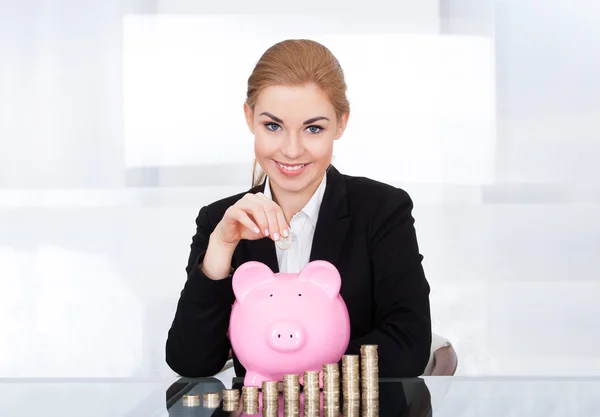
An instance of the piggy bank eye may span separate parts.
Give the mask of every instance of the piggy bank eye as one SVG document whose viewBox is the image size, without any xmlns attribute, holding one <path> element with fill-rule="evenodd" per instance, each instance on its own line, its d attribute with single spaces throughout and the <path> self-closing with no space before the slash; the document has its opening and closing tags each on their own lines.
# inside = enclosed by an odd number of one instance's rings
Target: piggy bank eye
<svg viewBox="0 0 600 417">
<path fill-rule="evenodd" d="M 299 292 L 298 296 L 302 296 L 301 292 L 300 294 Z"/>
<path fill-rule="evenodd" d="M 273 294 L 270 294 L 270 297 L 273 297 Z"/>
</svg>

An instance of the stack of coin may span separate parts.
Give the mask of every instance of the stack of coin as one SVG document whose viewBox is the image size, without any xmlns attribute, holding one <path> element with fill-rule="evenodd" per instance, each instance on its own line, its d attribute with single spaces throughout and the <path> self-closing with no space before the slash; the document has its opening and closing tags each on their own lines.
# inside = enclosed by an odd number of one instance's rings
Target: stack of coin
<svg viewBox="0 0 600 417">
<path fill-rule="evenodd" d="M 279 396 L 278 385 L 278 381 L 264 381 L 262 384 L 262 411 L 263 417 L 278 417 L 278 406 Z"/>
<path fill-rule="evenodd" d="M 324 411 L 325 417 L 339 417 L 340 399 L 340 372 L 338 363 L 328 364 L 323 365 L 323 385 Z"/>
<path fill-rule="evenodd" d="M 360 350 L 361 356 L 361 379 L 362 391 L 361 396 L 363 413 L 366 417 L 367 413 L 369 417 L 378 415 L 379 408 L 378 363 L 378 356 L 377 345 L 362 345 Z"/>
<path fill-rule="evenodd" d="M 360 349 L 361 359 L 361 375 L 362 397 L 364 399 L 370 399 L 379 398 L 378 379 L 378 356 L 377 345 L 362 345 Z"/>
<path fill-rule="evenodd" d="M 360 415 L 360 400 L 358 399 L 355 399 L 351 400 L 344 400 L 343 407 L 343 417 L 359 417 Z"/>
<path fill-rule="evenodd" d="M 238 410 L 239 406 L 239 390 L 235 389 L 225 389 L 222 391 L 223 399 L 223 410 L 230 412 Z"/>
<path fill-rule="evenodd" d="M 208 392 L 203 394 L 203 404 L 204 408 L 218 408 L 220 404 L 220 396 L 218 392 Z"/>
<path fill-rule="evenodd" d="M 300 412 L 299 397 L 300 388 L 299 381 L 299 374 L 290 374 L 283 376 L 284 415 L 284 417 L 298 417 Z"/>
<path fill-rule="evenodd" d="M 320 371 L 305 371 L 303 375 L 304 401 L 304 417 L 318 417 L 320 413 L 320 383 L 319 379 L 320 375 Z"/>
<path fill-rule="evenodd" d="M 360 392 L 359 356 L 348 354 L 342 357 L 342 392 L 344 401 L 356 401 L 360 400 Z"/>
<path fill-rule="evenodd" d="M 196 394 L 187 394 L 183 396 L 183 406 L 186 407 L 195 407 L 200 405 L 200 395 Z"/>
<path fill-rule="evenodd" d="M 252 386 L 242 386 L 242 399 L 243 407 L 242 411 L 246 414 L 258 414 L 258 387 Z"/>
<path fill-rule="evenodd" d="M 362 402 L 362 417 L 378 417 L 379 415 L 379 400 L 378 398 L 375 398 L 371 399 L 363 399 Z"/>
</svg>

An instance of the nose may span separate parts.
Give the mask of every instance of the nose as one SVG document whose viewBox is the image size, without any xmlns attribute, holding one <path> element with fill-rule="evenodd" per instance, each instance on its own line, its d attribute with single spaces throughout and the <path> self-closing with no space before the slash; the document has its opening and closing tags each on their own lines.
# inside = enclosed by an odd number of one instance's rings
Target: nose
<svg viewBox="0 0 600 417">
<path fill-rule="evenodd" d="M 270 329 L 269 342 L 271 346 L 275 351 L 282 352 L 293 352 L 299 350 L 303 345 L 305 341 L 305 333 L 303 327 L 297 323 L 289 321 L 280 321 L 273 324 Z"/>
<path fill-rule="evenodd" d="M 302 156 L 304 150 L 301 138 L 297 134 L 291 133 L 288 137 L 281 151 L 283 155 L 287 158 L 291 160 L 296 159 Z"/>
</svg>

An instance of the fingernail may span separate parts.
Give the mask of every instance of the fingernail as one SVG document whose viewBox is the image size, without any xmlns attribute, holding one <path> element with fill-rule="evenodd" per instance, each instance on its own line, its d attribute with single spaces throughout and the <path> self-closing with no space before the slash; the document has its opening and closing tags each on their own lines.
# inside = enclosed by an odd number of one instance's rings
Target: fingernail
<svg viewBox="0 0 600 417">
<path fill-rule="evenodd" d="M 288 237 L 289 233 L 287 229 L 284 229 L 282 232 L 282 233 L 284 237 Z"/>
<path fill-rule="evenodd" d="M 269 230 L 267 229 L 266 228 L 264 233 L 266 237 L 267 236 L 269 235 Z"/>
<path fill-rule="evenodd" d="M 256 233 L 260 233 L 260 231 L 258 227 L 253 227 L 253 231 Z"/>
<path fill-rule="evenodd" d="M 278 233 L 274 233 L 274 240 L 278 240 L 279 239 L 279 235 Z"/>
</svg>

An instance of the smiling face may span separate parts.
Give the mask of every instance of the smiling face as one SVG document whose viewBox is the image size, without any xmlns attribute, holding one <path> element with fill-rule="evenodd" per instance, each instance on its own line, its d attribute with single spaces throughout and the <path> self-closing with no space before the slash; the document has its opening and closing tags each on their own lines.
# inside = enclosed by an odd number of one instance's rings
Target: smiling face
<svg viewBox="0 0 600 417">
<path fill-rule="evenodd" d="M 247 122 L 250 129 L 255 136 L 255 154 L 258 162 L 269 178 L 270 184 L 274 191 L 283 194 L 296 193 L 312 195 L 319 184 L 331 161 L 334 140 L 340 138 L 345 129 L 348 118 L 348 113 L 337 119 L 335 109 L 323 91 L 313 84 L 302 86 L 270 86 L 260 92 L 253 112 L 246 104 L 244 108 Z"/>
</svg>

